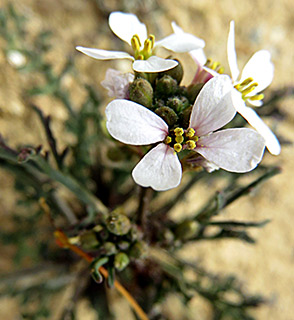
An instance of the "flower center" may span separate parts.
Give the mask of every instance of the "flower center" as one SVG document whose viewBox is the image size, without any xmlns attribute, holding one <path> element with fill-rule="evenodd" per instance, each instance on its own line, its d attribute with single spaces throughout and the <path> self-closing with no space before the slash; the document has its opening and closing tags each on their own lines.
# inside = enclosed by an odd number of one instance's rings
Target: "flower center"
<svg viewBox="0 0 294 320">
<path fill-rule="evenodd" d="M 141 42 L 139 37 L 136 33 L 132 38 L 131 40 L 131 44 L 134 52 L 134 56 L 136 60 L 147 60 L 153 53 L 153 49 L 155 41 L 155 36 L 153 35 L 149 35 L 147 39 L 144 41 L 144 45 L 142 50 L 141 47 Z"/>
<path fill-rule="evenodd" d="M 211 59 L 207 59 L 207 60 L 205 64 L 206 67 L 213 70 L 218 73 L 221 74 L 225 73 L 224 72 L 224 67 L 222 67 L 220 63 L 216 61 L 214 61 Z"/>
<path fill-rule="evenodd" d="M 258 82 L 254 82 L 253 78 L 250 77 L 246 79 L 241 83 L 236 84 L 234 87 L 236 89 L 242 94 L 242 99 L 245 101 L 249 99 L 252 100 L 261 100 L 265 97 L 264 96 L 263 94 L 257 94 L 252 96 L 248 95 L 258 86 Z"/>
<path fill-rule="evenodd" d="M 192 150 L 196 148 L 196 142 L 197 142 L 199 138 L 195 134 L 195 130 L 192 128 L 187 128 L 189 129 L 185 130 L 182 128 L 178 127 L 171 131 L 170 131 L 169 135 L 165 138 L 164 143 L 169 144 L 171 145 L 174 150 L 178 153 L 184 149 Z"/>
</svg>

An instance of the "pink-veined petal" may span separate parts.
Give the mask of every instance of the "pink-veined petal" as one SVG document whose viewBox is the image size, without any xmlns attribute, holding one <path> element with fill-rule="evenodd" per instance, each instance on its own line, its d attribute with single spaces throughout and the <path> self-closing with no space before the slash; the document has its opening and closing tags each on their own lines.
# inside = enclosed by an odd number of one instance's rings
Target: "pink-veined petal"
<svg viewBox="0 0 294 320">
<path fill-rule="evenodd" d="M 137 72 L 142 72 L 155 73 L 165 71 L 173 68 L 178 65 L 178 62 L 174 60 L 165 59 L 155 56 L 151 56 L 149 59 L 145 60 L 136 60 L 133 64 L 133 70 Z"/>
<path fill-rule="evenodd" d="M 235 115 L 236 111 L 233 105 L 233 97 L 236 93 L 232 85 L 231 79 L 225 75 L 221 75 L 214 77 L 205 84 L 197 97 L 192 110 L 189 127 L 194 128 L 196 132 L 196 135 L 201 136 L 220 128 L 232 120 Z"/>
<path fill-rule="evenodd" d="M 117 51 L 111 51 L 100 49 L 92 48 L 88 48 L 79 46 L 75 48 L 77 49 L 77 50 L 95 59 L 102 60 L 122 59 L 128 59 L 134 61 L 134 58 L 129 54 L 125 52 Z"/>
<path fill-rule="evenodd" d="M 146 27 L 144 23 L 140 22 L 136 15 L 130 13 L 116 12 L 112 12 L 109 17 L 109 25 L 114 34 L 115 34 L 121 39 L 131 45 L 131 40 L 136 33 L 139 37 L 142 45 L 147 38 L 147 31 Z"/>
<path fill-rule="evenodd" d="M 274 66 L 271 60 L 271 55 L 269 51 L 265 50 L 260 50 L 255 53 L 249 60 L 243 69 L 241 76 L 240 82 L 250 77 L 253 78 L 254 82 L 259 83 L 256 89 L 250 93 L 250 96 L 262 91 L 271 84 L 274 74 Z"/>
<path fill-rule="evenodd" d="M 187 52 L 201 48 L 205 47 L 205 42 L 202 40 L 191 34 L 183 32 L 184 33 L 178 34 L 174 33 L 162 39 L 155 43 L 155 47 L 163 47 L 174 52 L 183 53 L 183 52 Z"/>
<path fill-rule="evenodd" d="M 227 44 L 227 54 L 228 62 L 233 82 L 235 82 L 237 79 L 240 73 L 238 68 L 236 52 L 235 47 L 235 32 L 234 21 L 232 21 L 230 22 L 230 26 Z"/>
<path fill-rule="evenodd" d="M 196 151 L 199 153 L 209 161 L 212 162 L 219 167 L 228 171 L 235 172 L 248 172 L 255 168 L 262 158 L 265 145 L 264 140 L 255 130 L 246 128 L 240 128 L 236 129 L 228 129 L 215 132 L 203 137 L 201 137 L 197 143 Z"/>
<path fill-rule="evenodd" d="M 274 155 L 278 155 L 280 153 L 281 149 L 278 139 L 276 137 L 270 129 L 263 121 L 256 112 L 252 109 L 246 106 L 240 95 L 239 100 L 235 100 L 234 104 L 237 111 L 239 113 L 246 119 L 249 124 L 257 130 L 260 135 L 264 138 L 265 142 L 265 144 L 270 153 Z"/>
<path fill-rule="evenodd" d="M 180 162 L 176 154 L 173 149 L 163 143 L 161 143 L 148 152 L 141 160 L 134 169 L 132 173 L 133 178 L 136 183 L 144 187 L 150 187 L 158 191 L 164 191 L 173 188 L 177 187 L 180 183 L 182 174 L 182 170 Z"/>
<path fill-rule="evenodd" d="M 153 112 L 139 104 L 128 100 L 120 99 L 116 99 L 109 103 L 106 109 L 106 117 L 107 119 L 106 126 L 111 136 L 120 141 L 126 144 L 137 145 L 147 145 L 164 140 L 168 133 L 168 125 L 158 116 Z"/>
</svg>

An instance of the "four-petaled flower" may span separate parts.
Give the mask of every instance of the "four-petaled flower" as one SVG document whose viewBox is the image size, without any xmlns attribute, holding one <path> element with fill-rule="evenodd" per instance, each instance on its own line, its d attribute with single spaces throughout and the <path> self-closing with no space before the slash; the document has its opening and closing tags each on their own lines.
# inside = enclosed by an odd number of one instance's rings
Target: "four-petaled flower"
<svg viewBox="0 0 294 320">
<path fill-rule="evenodd" d="M 238 68 L 235 47 L 234 21 L 231 21 L 227 45 L 227 53 L 229 66 L 234 87 L 239 91 L 239 96 L 235 101 L 234 105 L 238 113 L 242 115 L 252 127 L 253 127 L 264 137 L 266 146 L 270 153 L 277 155 L 279 154 L 281 149 L 279 142 L 268 126 L 263 121 L 254 110 L 249 107 L 247 107 L 245 101 L 254 106 L 261 106 L 263 95 L 259 93 L 269 86 L 272 81 L 274 72 L 274 66 L 270 59 L 271 57 L 270 53 L 266 50 L 262 50 L 258 51 L 252 56 L 244 67 L 241 74 L 240 79 L 239 77 L 240 73 Z"/>
<path fill-rule="evenodd" d="M 207 82 L 199 94 L 193 106 L 190 118 L 189 127 L 185 130 L 178 128 L 170 130 L 164 120 L 148 109 L 134 102 L 121 99 L 114 100 L 106 107 L 107 128 L 112 137 L 126 144 L 135 145 L 145 145 L 159 143 L 145 155 L 133 170 L 132 175 L 136 183 L 144 187 L 151 187 L 155 190 L 161 191 L 170 189 L 179 185 L 182 174 L 182 167 L 177 155 L 183 148 L 200 153 L 206 160 L 221 168 L 233 172 L 246 172 L 254 169 L 261 160 L 264 149 L 264 139 L 254 130 L 246 128 L 227 129 L 216 131 L 232 120 L 236 112 L 233 106 L 233 97 L 238 93 L 235 89 L 232 93 L 232 82 L 228 76 L 220 75 Z"/>
<path fill-rule="evenodd" d="M 147 36 L 147 30 L 145 24 L 141 23 L 135 15 L 130 13 L 114 12 L 109 15 L 109 26 L 114 33 L 121 39 L 129 44 L 134 49 L 134 56 L 131 55 L 125 52 L 117 51 L 112 51 L 78 46 L 76 49 L 89 56 L 99 60 L 124 59 L 128 59 L 134 61 L 133 65 L 133 69 L 138 72 L 160 72 L 174 68 L 177 64 L 176 60 L 164 59 L 153 55 L 155 47 L 163 47 L 171 51 L 181 53 L 204 47 L 205 42 L 191 34 L 186 33 L 178 34 L 174 33 L 156 42 L 154 36 L 152 35 Z"/>
</svg>

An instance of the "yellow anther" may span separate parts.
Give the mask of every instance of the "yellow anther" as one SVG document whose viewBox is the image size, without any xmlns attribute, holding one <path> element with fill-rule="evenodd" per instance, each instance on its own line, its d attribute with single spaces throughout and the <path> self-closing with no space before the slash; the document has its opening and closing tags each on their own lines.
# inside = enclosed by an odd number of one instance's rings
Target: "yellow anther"
<svg viewBox="0 0 294 320">
<path fill-rule="evenodd" d="M 152 43 L 150 39 L 146 39 L 144 43 L 143 53 L 147 55 L 149 55 L 152 49 Z"/>
<path fill-rule="evenodd" d="M 188 128 L 188 130 L 186 132 L 186 136 L 190 138 L 192 138 L 195 134 L 195 130 L 192 128 Z"/>
<path fill-rule="evenodd" d="M 140 54 L 136 56 L 136 60 L 144 60 L 144 56 L 141 54 Z"/>
<path fill-rule="evenodd" d="M 155 47 L 154 46 L 155 40 L 155 36 L 151 34 L 151 36 L 150 34 L 148 38 L 150 39 L 152 46 L 151 48 Z"/>
<path fill-rule="evenodd" d="M 220 74 L 223 74 L 225 69 L 223 68 L 225 67 L 220 67 L 218 71 L 216 71 Z"/>
<path fill-rule="evenodd" d="M 182 136 L 184 132 L 184 130 L 183 129 L 178 127 L 179 128 L 174 129 L 174 132 L 176 136 Z"/>
<path fill-rule="evenodd" d="M 172 138 L 169 136 L 167 136 L 164 141 L 167 145 L 168 144 L 172 141 Z"/>
<path fill-rule="evenodd" d="M 175 143 L 173 147 L 176 152 L 180 152 L 182 149 L 182 145 L 180 143 L 176 143 L 176 145 Z"/>
<path fill-rule="evenodd" d="M 211 68 L 212 70 L 216 70 L 220 65 L 220 63 L 218 62 L 213 62 Z"/>
<path fill-rule="evenodd" d="M 131 44 L 133 49 L 135 52 L 140 50 L 141 44 L 139 36 L 136 34 L 132 37 L 131 42 Z"/>
<path fill-rule="evenodd" d="M 256 101 L 256 100 L 260 100 L 264 99 L 264 94 L 258 94 L 251 97 L 248 97 L 248 99 Z"/>
<path fill-rule="evenodd" d="M 177 136 L 176 135 L 175 140 L 177 143 L 182 143 L 184 140 L 183 136 Z"/>
<path fill-rule="evenodd" d="M 188 140 L 186 143 L 188 149 L 191 150 L 195 149 L 196 148 L 196 144 L 195 141 L 191 140 Z"/>
<path fill-rule="evenodd" d="M 207 59 L 206 63 L 205 64 L 206 67 L 211 68 L 212 64 L 212 60 L 211 59 Z"/>
<path fill-rule="evenodd" d="M 253 78 L 250 77 L 246 79 L 240 84 L 238 85 L 240 86 L 246 86 L 250 84 L 252 81 L 253 83 Z"/>
<path fill-rule="evenodd" d="M 245 96 L 254 90 L 258 85 L 257 83 L 254 83 L 250 85 L 243 90 L 241 92 L 243 97 Z"/>
</svg>

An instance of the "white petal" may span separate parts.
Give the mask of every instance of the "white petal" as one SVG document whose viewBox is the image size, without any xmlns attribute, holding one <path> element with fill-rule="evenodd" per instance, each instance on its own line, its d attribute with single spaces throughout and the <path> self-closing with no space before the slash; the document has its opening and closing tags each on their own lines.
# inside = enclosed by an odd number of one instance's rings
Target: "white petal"
<svg viewBox="0 0 294 320">
<path fill-rule="evenodd" d="M 265 50 L 260 50 L 253 55 L 247 63 L 244 68 L 242 72 L 240 82 L 250 77 L 253 78 L 254 82 L 258 82 L 258 87 L 249 95 L 253 95 L 257 93 L 262 91 L 271 84 L 274 74 L 274 66 L 271 60 L 271 55 L 269 51 Z"/>
<path fill-rule="evenodd" d="M 247 121 L 250 125 L 256 129 L 261 136 L 265 139 L 265 143 L 267 148 L 271 154 L 276 155 L 280 154 L 281 148 L 279 142 L 276 137 L 270 129 L 263 121 L 254 110 L 246 106 L 244 102 L 240 97 L 239 101 L 235 100 L 235 105 L 237 112 L 241 114 Z"/>
<path fill-rule="evenodd" d="M 136 15 L 130 13 L 116 12 L 112 12 L 109 17 L 109 25 L 112 31 L 121 39 L 131 45 L 131 40 L 136 33 L 139 37 L 142 45 L 147 38 L 147 30 L 145 24 L 140 22 Z"/>
<path fill-rule="evenodd" d="M 116 99 L 109 103 L 106 109 L 106 117 L 107 119 L 106 126 L 111 136 L 124 143 L 134 145 L 146 145 L 164 140 L 168 133 L 168 125 L 158 116 L 153 112 L 143 106 L 131 101 L 122 99 Z"/>
<path fill-rule="evenodd" d="M 248 99 L 247 102 L 251 105 L 255 107 L 259 107 L 263 105 L 263 101 L 261 100 L 254 100 Z"/>
<path fill-rule="evenodd" d="M 184 52 L 188 52 L 197 49 L 202 48 L 205 46 L 205 42 L 201 39 L 200 39 L 193 35 L 188 33 L 184 33 L 178 34 L 175 33 L 170 35 L 155 43 L 155 47 L 163 47 L 174 52 L 182 53 Z"/>
<path fill-rule="evenodd" d="M 230 22 L 230 26 L 227 44 L 227 52 L 228 62 L 233 82 L 235 82 L 236 81 L 238 77 L 240 72 L 239 71 L 237 63 L 237 58 L 235 48 L 235 38 L 234 21 L 232 21 Z"/>
<path fill-rule="evenodd" d="M 201 48 L 199 49 L 193 50 L 189 52 L 190 55 L 197 64 L 201 66 L 204 66 L 207 60 L 206 56 L 203 49 Z"/>
<path fill-rule="evenodd" d="M 175 34 L 182 34 L 184 33 L 183 29 L 176 24 L 177 23 L 173 21 L 171 24 L 172 26 L 172 28 Z"/>
<path fill-rule="evenodd" d="M 161 143 L 147 153 L 134 169 L 132 175 L 136 183 L 144 187 L 151 187 L 155 190 L 160 191 L 164 191 L 173 188 L 177 187 L 180 183 L 182 174 L 182 170 L 180 162 L 176 154 L 173 149 L 166 145 Z"/>
<path fill-rule="evenodd" d="M 195 129 L 196 135 L 201 136 L 220 128 L 232 120 L 235 115 L 236 111 L 233 105 L 232 96 L 236 94 L 230 78 L 225 75 L 220 75 L 213 78 L 206 83 L 197 97 L 192 110 L 189 126 Z"/>
<path fill-rule="evenodd" d="M 241 128 L 237 129 L 228 129 L 219 131 L 200 138 L 197 144 L 196 151 L 200 153 L 205 158 L 221 168 L 233 172 L 246 172 L 254 169 L 261 160 L 263 155 L 265 145 L 263 139 L 255 130 L 246 128 Z"/>
<path fill-rule="evenodd" d="M 88 48 L 79 46 L 75 48 L 77 49 L 77 50 L 93 58 L 100 60 L 104 60 L 121 59 L 127 59 L 134 60 L 134 58 L 132 56 L 125 52 L 115 51 L 111 51 L 100 49 L 92 48 Z"/>
<path fill-rule="evenodd" d="M 145 60 L 137 60 L 133 63 L 133 67 L 134 71 L 139 72 L 155 73 L 165 71 L 173 68 L 178 65 L 178 62 L 174 60 L 165 59 L 155 56 L 151 56 L 149 59 Z"/>
<path fill-rule="evenodd" d="M 106 89 L 108 90 L 108 95 L 115 98 L 120 99 L 124 99 L 127 97 L 128 93 L 129 84 L 134 80 L 134 75 L 131 73 L 123 73 L 117 70 L 109 68 L 110 69 L 107 69 L 105 78 L 102 82 L 101 80 L 101 85 Z"/>
</svg>

